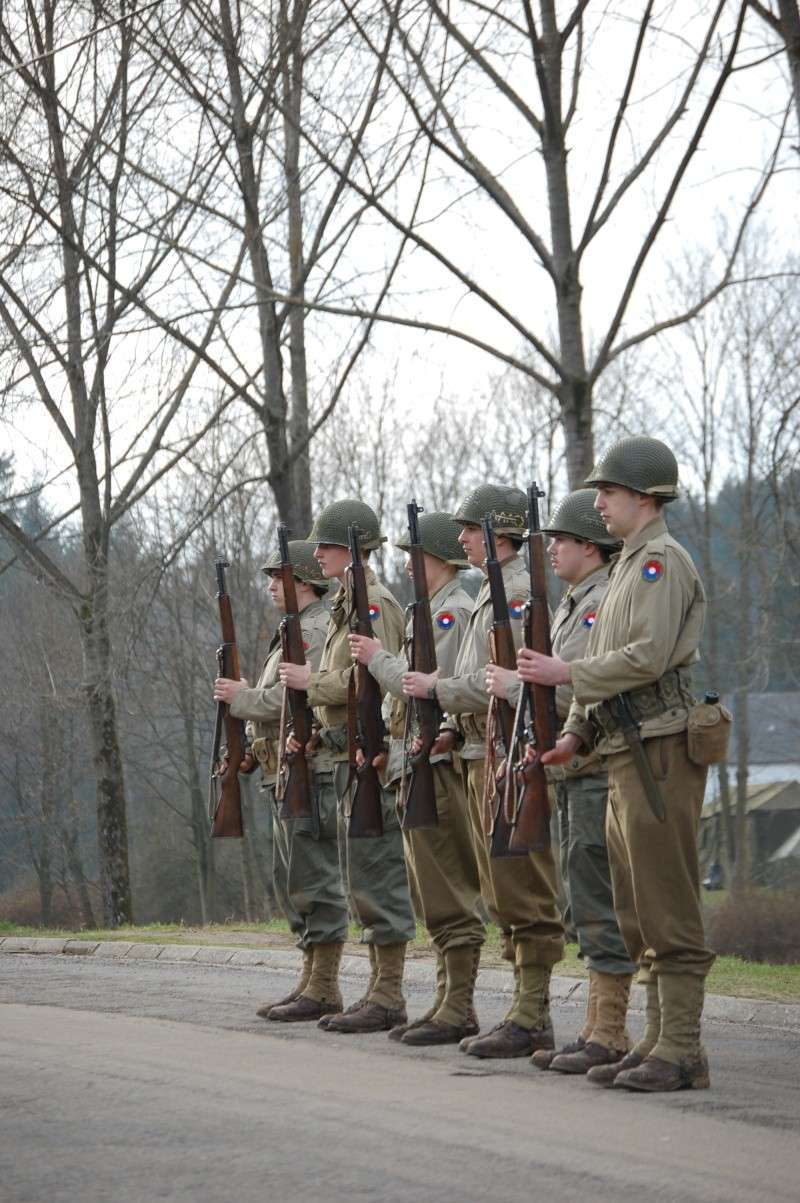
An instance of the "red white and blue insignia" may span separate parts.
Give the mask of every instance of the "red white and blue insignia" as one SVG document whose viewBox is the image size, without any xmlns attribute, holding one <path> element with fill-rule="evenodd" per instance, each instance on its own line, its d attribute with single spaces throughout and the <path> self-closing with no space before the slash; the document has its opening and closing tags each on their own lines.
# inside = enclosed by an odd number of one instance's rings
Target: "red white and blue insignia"
<svg viewBox="0 0 800 1203">
<path fill-rule="evenodd" d="M 591 628 L 594 624 L 596 616 L 596 611 L 591 611 L 583 617 L 582 622 L 585 627 Z"/>
<path fill-rule="evenodd" d="M 375 603 L 370 603 L 368 610 L 370 620 L 373 622 L 379 618 L 381 614 L 381 610 L 379 605 Z"/>
<path fill-rule="evenodd" d="M 657 560 L 648 560 L 644 565 L 642 569 L 642 579 L 648 582 L 654 582 L 658 580 L 663 576 L 664 570 L 663 564 Z"/>
<path fill-rule="evenodd" d="M 436 617 L 436 621 L 437 625 L 440 629 L 447 630 L 451 629 L 455 623 L 455 616 L 449 612 L 440 612 Z"/>
<path fill-rule="evenodd" d="M 523 599 L 511 599 L 508 604 L 510 618 L 515 619 L 519 619 L 522 617 L 525 603 Z"/>
</svg>

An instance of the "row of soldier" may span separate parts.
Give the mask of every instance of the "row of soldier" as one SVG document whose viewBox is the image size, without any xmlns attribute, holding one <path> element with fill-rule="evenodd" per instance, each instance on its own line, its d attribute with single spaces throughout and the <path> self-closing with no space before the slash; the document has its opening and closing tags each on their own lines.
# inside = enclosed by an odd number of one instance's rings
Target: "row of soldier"
<svg viewBox="0 0 800 1203">
<path fill-rule="evenodd" d="M 668 532 L 662 509 L 678 494 L 678 466 L 671 450 L 657 439 L 623 438 L 603 455 L 583 488 L 568 495 L 548 518 L 550 564 L 565 590 L 552 620 L 552 657 L 521 648 L 515 671 L 494 664 L 490 639 L 492 612 L 485 578 L 474 602 L 458 582 L 462 568 L 485 569 L 483 518 L 490 514 L 517 647 L 529 578 L 520 553 L 527 519 L 527 497 L 515 487 L 486 483 L 466 496 L 453 514 L 421 513 L 419 522 L 435 637 L 437 673 L 409 671 L 403 610 L 369 566 L 369 555 L 384 542 L 374 511 L 361 500 L 341 500 L 322 509 L 307 540 L 289 543 L 307 663 L 284 663 L 276 636 L 257 685 L 218 677 L 213 695 L 247 723 L 253 761 L 259 765 L 274 817 L 274 878 L 276 895 L 303 954 L 303 974 L 289 997 L 258 1010 L 273 1022 L 311 1022 L 337 1033 L 385 1032 L 406 1046 L 457 1044 L 463 1053 L 482 1058 L 529 1057 L 538 1069 L 585 1075 L 598 1084 L 652 1092 L 709 1085 L 708 1062 L 699 1039 L 704 983 L 714 955 L 705 947 L 695 838 L 708 770 L 691 748 L 691 668 L 697 658 L 706 601 L 691 558 Z M 590 978 L 586 1014 L 580 1031 L 557 1051 L 549 1007 L 549 979 L 564 951 L 564 921 L 558 904 L 556 866 L 551 849 L 510 857 L 490 857 L 484 820 L 487 761 L 487 721 L 493 696 L 515 701 L 523 681 L 555 687 L 561 732 L 554 749 L 543 755 L 560 824 L 560 866 L 570 915 Z M 383 835 L 375 839 L 346 839 L 349 808 L 348 717 L 355 661 L 364 666 L 384 691 L 390 745 L 382 780 Z M 435 699 L 444 718 L 432 751 L 438 826 L 401 830 L 395 796 L 404 770 L 405 708 L 412 697 Z M 315 719 L 315 737 L 308 751 L 315 800 L 311 819 L 280 820 L 274 795 L 285 688 L 305 691 Z M 473 1001 L 487 914 L 501 933 L 502 955 L 514 971 L 514 991 L 507 1015 L 495 1028 L 482 1033 Z M 436 956 L 436 992 L 428 1012 L 409 1022 L 403 992 L 404 954 L 415 933 L 415 913 L 428 930 Z M 358 922 L 371 959 L 365 995 L 345 1010 L 337 976 L 351 914 Z M 373 636 L 352 634 L 350 623 L 348 527 L 360 527 Z M 642 1038 L 632 1045 L 625 1023 L 633 977 L 646 987 L 646 1019 Z M 641 742 L 638 759 L 623 737 L 614 698 L 625 697 Z M 278 556 L 265 565 L 272 603 L 284 608 Z M 331 581 L 339 583 L 329 609 L 322 601 Z"/>
</svg>

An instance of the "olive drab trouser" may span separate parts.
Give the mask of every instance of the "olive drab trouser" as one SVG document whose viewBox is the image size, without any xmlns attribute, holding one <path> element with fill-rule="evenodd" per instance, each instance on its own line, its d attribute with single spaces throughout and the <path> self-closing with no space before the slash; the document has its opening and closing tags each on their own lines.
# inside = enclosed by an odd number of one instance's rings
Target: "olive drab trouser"
<svg viewBox="0 0 800 1203">
<path fill-rule="evenodd" d="M 337 809 L 332 793 L 332 772 L 320 774 L 312 774 L 312 786 L 314 793 L 314 814 L 313 818 L 282 821 L 278 818 L 273 792 L 273 860 L 276 894 L 301 947 L 319 944 L 334 944 L 347 940 L 348 912 L 339 857 Z M 285 905 L 279 894 L 279 889 L 285 892 Z"/>
<path fill-rule="evenodd" d="M 577 933 L 579 949 L 589 968 L 601 973 L 623 975 L 635 974 L 636 967 L 630 959 L 621 934 L 614 908 L 609 860 L 605 834 L 608 784 L 605 773 L 566 779 L 555 783 L 550 794 L 555 796 L 559 824 L 561 871 L 571 919 Z"/>
<path fill-rule="evenodd" d="M 607 838 L 615 907 L 620 929 L 631 959 L 657 975 L 663 973 L 707 975 L 715 956 L 706 946 L 700 896 L 697 833 L 708 769 L 693 764 L 688 758 L 686 732 L 646 740 L 644 745 L 654 778 L 659 784 L 666 810 L 665 822 L 657 821 L 651 810 L 630 752 L 626 750 L 608 757 L 609 797 L 607 816 Z"/>
<path fill-rule="evenodd" d="M 438 952 L 464 945 L 482 946 L 485 936 L 484 924 L 480 916 L 481 900 L 480 880 L 461 774 L 449 763 L 441 762 L 433 765 L 438 827 L 405 829 L 403 836 L 410 884 L 415 907 Z"/>
<path fill-rule="evenodd" d="M 386 790 L 382 791 L 383 836 L 375 838 L 348 839 L 346 809 L 348 789 L 349 767 L 346 762 L 338 762 L 333 773 L 320 778 L 320 797 L 325 796 L 326 814 L 331 805 L 337 809 L 339 846 L 344 882 L 351 911 L 363 929 L 362 941 L 382 945 L 405 943 L 413 939 L 416 931 L 412 909 L 401 834 L 394 793 Z"/>
<path fill-rule="evenodd" d="M 276 801 L 274 787 L 262 781 L 261 792 L 266 803 L 272 843 L 272 881 L 275 898 L 280 911 L 288 923 L 292 934 L 296 936 L 299 946 L 303 945 L 302 937 L 304 926 L 303 918 L 291 902 L 288 891 L 289 840 L 287 830 L 278 816 L 279 805 Z"/>
<path fill-rule="evenodd" d="M 524 963 L 550 968 L 562 958 L 564 947 L 563 928 L 557 905 L 556 870 L 552 851 L 530 853 L 526 856 L 490 858 L 488 838 L 484 830 L 484 813 L 483 800 L 485 765 L 483 760 L 462 761 L 466 784 L 470 823 L 480 878 L 482 895 L 491 919 L 505 932 L 510 934 L 515 946 L 525 945 Z"/>
</svg>

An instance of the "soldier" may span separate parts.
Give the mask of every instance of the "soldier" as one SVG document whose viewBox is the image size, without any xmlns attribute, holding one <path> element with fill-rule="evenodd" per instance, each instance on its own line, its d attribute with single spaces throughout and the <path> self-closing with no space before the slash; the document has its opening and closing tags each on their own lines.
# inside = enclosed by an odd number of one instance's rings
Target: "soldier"
<svg viewBox="0 0 800 1203">
<path fill-rule="evenodd" d="M 583 1075 L 594 1066 L 620 1061 L 630 1046 L 624 1026 L 634 966 L 622 940 L 614 910 L 605 831 L 608 779 L 599 754 L 592 750 L 585 756 L 576 755 L 568 764 L 548 770 L 558 814 L 562 876 L 581 954 L 589 969 L 589 991 L 584 1025 L 576 1040 L 559 1051 L 538 1050 L 531 1059 L 538 1068 Z M 608 589 L 610 556 L 620 545 L 607 531 L 594 506 L 596 490 L 582 489 L 568 495 L 557 508 L 544 532 L 552 536 L 548 548 L 554 573 L 568 585 L 554 616 L 551 631 L 553 653 L 568 662 L 584 655 L 600 602 Z M 516 673 L 490 665 L 487 670 L 487 688 L 497 696 L 506 696 L 515 705 L 520 683 Z M 573 697 L 569 685 L 559 685 L 555 693 L 559 719 L 565 720 Z"/>
<path fill-rule="evenodd" d="M 480 913 L 480 884 L 461 775 L 448 752 L 432 758 L 438 826 L 429 828 L 415 827 L 404 830 L 404 845 L 415 906 L 430 935 L 437 954 L 437 992 L 432 1007 L 414 1023 L 399 1025 L 390 1032 L 390 1038 L 414 1046 L 454 1043 L 479 1030 L 473 1007 L 474 986 L 485 932 Z M 438 669 L 445 676 L 451 676 L 473 604 L 457 579 L 459 570 L 467 567 L 450 513 L 432 512 L 419 515 L 419 536 L 423 551 Z M 403 772 L 406 706 L 401 680 L 409 665 L 405 655 L 390 655 L 377 640 L 351 634 L 350 643 L 354 657 L 367 666 L 384 691 L 396 700 L 392 708 L 390 756 L 387 774 L 389 784 L 399 786 Z M 409 539 L 400 539 L 395 546 L 409 551 Z M 409 621 L 405 632 L 411 639 L 413 620 Z M 412 575 L 410 557 L 405 570 Z"/>
<path fill-rule="evenodd" d="M 317 545 L 314 554 L 326 579 L 337 578 L 341 584 L 333 600 L 319 671 L 283 662 L 279 670 L 281 681 L 290 688 L 306 690 L 320 727 L 319 738 L 332 757 L 333 771 L 325 787 L 326 799 L 338 800 L 340 850 L 351 910 L 361 924 L 370 955 L 371 975 L 366 995 L 343 1013 L 322 1017 L 320 1027 L 342 1033 L 360 1033 L 387 1030 L 407 1020 L 402 985 L 406 945 L 415 932 L 401 837 L 393 791 L 382 790 L 383 835 L 375 838 L 347 838 L 349 785 L 348 742 L 348 692 L 354 668 L 348 641 L 351 600 L 347 571 L 351 561 L 347 527 L 357 525 L 365 561 L 384 540 L 374 511 L 360 500 L 346 499 L 324 507 L 316 520 L 308 540 Z M 401 649 L 403 637 L 402 608 L 366 563 L 366 578 L 373 628 L 382 645 L 393 654 Z"/>
<path fill-rule="evenodd" d="M 715 958 L 705 943 L 700 900 L 697 829 L 708 770 L 688 757 L 687 715 L 694 702 L 691 692 L 691 667 L 697 660 L 705 610 L 704 590 L 688 553 L 669 535 L 661 509 L 678 495 L 678 470 L 674 455 L 662 441 L 644 436 L 622 439 L 605 453 L 585 483 L 599 489 L 595 504 L 609 534 L 623 540 L 622 554 L 612 570 L 610 586 L 595 619 L 585 657 L 568 662 L 523 650 L 517 663 L 522 679 L 553 685 L 572 684 L 575 699 L 556 748 L 542 759 L 552 764 L 568 764 L 579 750 L 594 748 L 606 757 L 609 779 L 607 834 L 615 907 L 625 943 L 648 991 L 644 1038 L 618 1063 L 591 1068 L 587 1077 L 596 1082 L 648 1092 L 709 1086 L 708 1062 L 699 1037 L 705 978 Z"/>
<path fill-rule="evenodd" d="M 482 894 L 492 920 L 502 929 L 504 957 L 514 965 L 515 989 L 511 1007 L 503 1022 L 483 1036 L 464 1037 L 459 1048 L 473 1056 L 498 1058 L 526 1056 L 538 1049 L 555 1047 L 549 1010 L 549 985 L 552 968 L 563 956 L 563 931 L 557 907 L 555 865 L 550 851 L 503 858 L 490 858 L 484 822 L 485 747 L 489 698 L 485 688 L 485 669 L 491 657 L 489 642 L 492 612 L 488 581 L 482 583 L 451 677 L 408 672 L 403 679 L 404 690 L 410 697 L 434 696 L 449 719 L 434 747 L 435 752 L 450 750 L 458 743 L 466 787 L 473 841 L 479 868 Z M 521 611 L 528 592 L 528 576 L 518 552 L 522 544 L 527 512 L 525 495 L 518 489 L 489 483 L 469 493 L 454 515 L 461 528 L 458 539 L 470 564 L 483 569 L 486 555 L 481 522 L 487 514 L 491 515 L 516 646 L 521 645 Z"/>
<path fill-rule="evenodd" d="M 278 631 L 269 645 L 268 655 L 255 688 L 249 688 L 246 682 L 217 678 L 213 697 L 229 703 L 234 716 L 245 720 L 253 756 L 262 769 L 262 787 L 272 811 L 273 847 L 273 878 L 276 897 L 303 954 L 303 974 L 294 989 L 280 1002 L 266 1003 L 256 1011 L 259 1016 L 277 1021 L 308 1021 L 341 1009 L 342 999 L 338 984 L 338 969 L 349 920 L 338 855 L 336 808 L 330 808 L 319 783 L 333 770 L 318 756 L 311 762 L 315 799 L 313 820 L 297 819 L 285 822 L 279 818 L 275 787 L 279 756 L 279 736 L 285 689 L 277 677 L 282 648 Z M 310 668 L 319 666 L 329 614 L 322 600 L 329 587 L 313 554 L 313 544 L 291 540 L 289 550 L 301 616 L 301 631 Z M 278 610 L 285 611 L 279 553 L 275 552 L 262 568 L 269 578 L 268 594 Z"/>
</svg>

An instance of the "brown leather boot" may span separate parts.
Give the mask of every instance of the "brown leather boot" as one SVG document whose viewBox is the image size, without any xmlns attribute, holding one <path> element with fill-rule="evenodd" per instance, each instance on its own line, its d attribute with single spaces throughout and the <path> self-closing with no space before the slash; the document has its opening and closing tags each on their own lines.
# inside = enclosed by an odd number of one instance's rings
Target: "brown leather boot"
<svg viewBox="0 0 800 1203">
<path fill-rule="evenodd" d="M 259 1007 L 256 1012 L 257 1016 L 268 1019 L 270 1010 L 277 1006 L 284 1006 L 298 998 L 305 988 L 310 978 L 312 970 L 314 945 L 310 945 L 303 949 L 303 962 L 300 979 L 290 993 L 281 999 L 268 1002 Z"/>
<path fill-rule="evenodd" d="M 480 946 L 463 945 L 447 949 L 444 954 L 447 980 L 447 989 L 441 1006 L 429 1021 L 410 1030 L 403 1036 L 402 1043 L 414 1046 L 426 1046 L 459 1043 L 463 1038 L 478 1034 L 479 1029 L 473 1006 L 474 991 L 480 958 Z"/>
<path fill-rule="evenodd" d="M 569 1055 L 580 1051 L 585 1048 L 586 1042 L 580 1034 L 574 1041 L 564 1045 L 561 1049 L 547 1048 L 538 1049 L 531 1057 L 532 1064 L 537 1068 L 543 1071 L 548 1070 L 556 1056 Z"/>
<path fill-rule="evenodd" d="M 619 1061 L 596 1066 L 588 1070 L 586 1075 L 587 1079 L 597 1085 L 607 1088 L 613 1086 L 616 1077 L 625 1070 L 636 1068 L 643 1063 L 644 1057 L 634 1049 Z"/>
<path fill-rule="evenodd" d="M 549 1021 L 546 1027 L 529 1029 L 507 1019 L 486 1034 L 462 1041 L 459 1046 L 461 1050 L 472 1056 L 497 1059 L 529 1056 L 539 1048 L 554 1048 L 555 1044 L 552 1026 Z"/>
<path fill-rule="evenodd" d="M 367 987 L 363 995 L 357 1000 L 342 1011 L 335 1013 L 348 1015 L 360 1010 L 366 1003 L 370 993 L 374 986 L 377 979 L 378 968 L 377 957 L 374 945 L 370 943 L 367 947 L 370 961 L 370 975 Z M 326 1013 L 320 1020 L 317 1026 L 326 1031 L 332 1016 Z"/>
<path fill-rule="evenodd" d="M 354 1034 L 386 1031 L 408 1020 L 402 992 L 402 980 L 407 943 L 376 946 L 377 968 L 377 979 L 364 1005 L 348 1014 L 338 1014 L 329 1018 L 325 1030 L 346 1034 Z"/>
<path fill-rule="evenodd" d="M 532 1064 L 537 1068 L 544 1071 L 548 1069 L 556 1056 L 572 1054 L 578 1052 L 584 1048 L 593 1028 L 597 1009 L 597 993 L 596 972 L 590 970 L 584 1023 L 575 1040 L 563 1046 L 560 1050 L 550 1049 L 539 1049 L 531 1057 Z"/>
<path fill-rule="evenodd" d="M 621 1061 L 630 1048 L 630 1041 L 625 1026 L 632 975 L 628 974 L 621 975 L 593 972 L 596 983 L 596 1012 L 593 1030 L 583 1049 L 557 1055 L 549 1065 L 553 1071 L 578 1075 L 587 1074 L 590 1069 Z"/>
<path fill-rule="evenodd" d="M 643 970 L 640 974 L 640 982 L 645 985 L 646 995 L 645 1020 L 645 1029 L 642 1037 L 631 1052 L 619 1061 L 593 1067 L 587 1073 L 587 1079 L 596 1085 L 606 1088 L 611 1087 L 620 1072 L 638 1067 L 654 1048 L 659 1037 L 661 1022 L 661 1014 L 657 981 L 649 972 Z"/>
<path fill-rule="evenodd" d="M 640 1066 L 620 1073 L 613 1086 L 647 1092 L 665 1092 L 683 1089 L 704 1089 L 710 1086 L 708 1059 L 700 1043 L 700 1020 L 704 998 L 704 978 L 691 974 L 660 973 L 657 980 L 661 1017 L 661 1029 L 656 1045 Z"/>
<path fill-rule="evenodd" d="M 341 1034 L 363 1034 L 381 1031 L 388 1031 L 407 1020 L 407 1013 L 404 1005 L 400 1008 L 388 1008 L 379 1003 L 367 1000 L 358 1008 L 349 1008 L 347 1012 L 329 1016 L 324 1030 Z"/>
<path fill-rule="evenodd" d="M 702 1049 L 696 1057 L 683 1059 L 677 1065 L 650 1054 L 638 1067 L 621 1071 L 614 1080 L 613 1086 L 644 1092 L 668 1092 L 685 1089 L 704 1089 L 710 1086 L 709 1064 L 705 1053 Z"/>
<path fill-rule="evenodd" d="M 388 1039 L 397 1042 L 401 1041 L 407 1031 L 424 1025 L 430 1021 L 436 1013 L 444 999 L 447 982 L 447 976 L 444 955 L 436 948 L 436 988 L 433 1002 L 430 1008 L 420 1017 L 415 1021 L 396 1025 L 388 1032 Z"/>
<path fill-rule="evenodd" d="M 288 1022 L 301 1022 L 318 1021 L 323 1015 L 338 1014 L 341 1010 L 343 1001 L 338 985 L 338 974 L 344 943 L 318 944 L 315 949 L 311 976 L 305 990 L 299 997 L 285 1005 L 273 1007 L 267 1016 L 271 1021 Z"/>
</svg>

